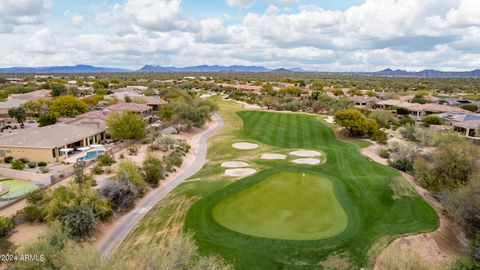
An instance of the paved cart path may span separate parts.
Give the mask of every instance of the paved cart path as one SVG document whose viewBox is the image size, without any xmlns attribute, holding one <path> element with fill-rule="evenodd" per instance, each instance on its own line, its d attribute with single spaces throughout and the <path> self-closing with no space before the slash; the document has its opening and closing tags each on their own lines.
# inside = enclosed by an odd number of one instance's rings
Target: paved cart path
<svg viewBox="0 0 480 270">
<path fill-rule="evenodd" d="M 197 135 L 193 140 L 192 150 L 194 154 L 193 162 L 192 162 L 182 169 L 182 171 L 177 174 L 174 179 L 169 180 L 166 184 L 148 193 L 144 199 L 133 209 L 127 214 L 122 216 L 108 236 L 105 236 L 103 241 L 100 246 L 100 250 L 103 256 L 107 257 L 113 254 L 115 250 L 135 227 L 144 216 L 149 211 L 159 202 L 164 198 L 174 189 L 184 181 L 196 173 L 202 168 L 206 161 L 207 147 L 207 139 L 224 127 L 224 121 L 217 113 L 213 118 L 214 124 L 209 127 L 208 129 Z"/>
</svg>

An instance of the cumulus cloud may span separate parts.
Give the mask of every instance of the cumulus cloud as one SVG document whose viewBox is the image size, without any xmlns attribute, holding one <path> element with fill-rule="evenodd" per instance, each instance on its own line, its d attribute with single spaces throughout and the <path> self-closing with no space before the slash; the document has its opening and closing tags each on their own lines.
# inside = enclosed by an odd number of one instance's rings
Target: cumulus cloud
<svg viewBox="0 0 480 270">
<path fill-rule="evenodd" d="M 0 44 L 0 64 L 4 66 L 33 63 L 52 64 L 63 61 L 67 63 L 84 63 L 128 67 L 138 67 L 148 63 L 183 66 L 202 64 L 230 65 L 235 64 L 262 65 L 270 67 L 299 67 L 318 70 L 369 70 L 389 67 L 415 69 L 429 68 L 444 69 L 471 69 L 480 67 L 480 9 L 476 8 L 474 0 L 453 0 L 449 1 L 431 0 L 367 0 L 362 4 L 343 10 L 328 10 L 318 5 L 304 6 L 286 11 L 272 4 L 262 13 L 250 11 L 239 20 L 222 17 L 191 18 L 180 0 L 127 0 L 110 7 L 109 11 L 98 14 L 95 19 L 96 27 L 92 29 L 83 29 L 81 34 L 69 34 L 64 31 L 55 32 L 53 27 L 44 27 L 21 36 L 17 34 L 11 43 L 23 46 Z M 80 15 L 67 11 L 64 16 L 71 21 L 73 26 L 82 24 L 83 17 L 75 22 L 73 17 Z M 255 1 L 234 0 L 236 6 L 247 6 Z"/>
<path fill-rule="evenodd" d="M 0 32 L 7 32 L 13 30 L 14 27 L 18 25 L 35 24 L 39 23 L 42 19 L 42 16 L 49 11 L 52 5 L 52 0 L 2 0 L 0 3 Z"/>
<path fill-rule="evenodd" d="M 181 4 L 181 0 L 129 0 L 122 4 L 115 4 L 113 7 L 111 12 L 102 13 L 97 16 L 96 22 L 103 26 L 114 23 L 120 26 L 119 28 L 130 31 L 137 27 L 152 31 L 160 32 L 177 31 L 190 31 L 194 26 L 194 21 L 184 16 Z"/>
<path fill-rule="evenodd" d="M 69 19 L 73 26 L 77 28 L 79 28 L 81 27 L 84 20 L 84 16 L 77 14 L 73 13 L 69 10 L 67 10 L 64 12 L 64 16 Z"/>
</svg>

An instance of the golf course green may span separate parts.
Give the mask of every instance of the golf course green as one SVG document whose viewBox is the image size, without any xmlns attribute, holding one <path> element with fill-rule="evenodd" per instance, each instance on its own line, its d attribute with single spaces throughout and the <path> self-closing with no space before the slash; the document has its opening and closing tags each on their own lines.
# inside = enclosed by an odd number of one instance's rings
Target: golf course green
<svg viewBox="0 0 480 270">
<path fill-rule="evenodd" d="M 269 176 L 260 182 L 232 196 L 218 204 L 213 210 L 213 216 L 218 223 L 234 231 L 250 235 L 269 238 L 291 240 L 316 240 L 331 237 L 340 233 L 347 227 L 348 219 L 345 212 L 335 196 L 332 183 L 328 180 L 317 175 L 294 172 L 283 172 Z"/>
<path fill-rule="evenodd" d="M 241 140 L 260 144 L 254 156 L 264 149 L 280 152 L 299 149 L 316 150 L 325 154 L 327 161 L 321 165 L 308 166 L 282 161 L 264 161 L 251 157 L 248 162 L 260 166 L 257 174 L 230 183 L 203 196 L 190 207 L 185 219 L 184 229 L 192 233 L 200 250 L 206 254 L 220 255 L 240 269 L 352 269 L 369 268 L 379 251 L 392 240 L 402 235 L 436 230 L 439 223 L 438 215 L 401 176 L 397 170 L 377 163 L 362 155 L 354 144 L 338 140 L 331 128 L 321 122 L 316 116 L 298 113 L 279 113 L 256 111 L 241 111 L 236 113 L 243 122 L 243 127 L 220 138 L 236 141 Z M 229 141 L 224 144 L 214 144 L 208 149 L 218 157 L 229 155 L 230 160 L 240 160 L 234 155 L 241 155 L 246 160 L 248 153 L 228 149 Z M 202 191 L 213 183 L 208 173 L 217 178 L 217 171 L 208 168 L 198 174 L 206 181 L 195 183 Z M 304 173 L 309 183 L 301 183 Z"/>
</svg>

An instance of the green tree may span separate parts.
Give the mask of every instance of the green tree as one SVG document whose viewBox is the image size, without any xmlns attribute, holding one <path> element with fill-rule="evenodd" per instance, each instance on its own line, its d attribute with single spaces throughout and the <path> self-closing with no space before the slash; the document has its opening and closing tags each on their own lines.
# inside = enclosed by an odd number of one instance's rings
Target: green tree
<svg viewBox="0 0 480 270">
<path fill-rule="evenodd" d="M 74 173 L 74 179 L 77 184 L 81 185 L 85 183 L 86 177 L 84 173 L 85 163 L 84 161 L 80 160 L 73 165 Z"/>
<path fill-rule="evenodd" d="M 17 122 L 21 124 L 22 128 L 24 126 L 24 122 L 26 119 L 26 112 L 23 108 L 19 107 L 20 108 L 12 108 L 8 110 L 8 115 L 12 118 L 14 118 Z"/>
<path fill-rule="evenodd" d="M 29 101 L 22 105 L 22 108 L 28 113 L 32 115 L 37 115 L 41 112 L 42 106 L 42 105 L 40 102 L 36 101 Z"/>
<path fill-rule="evenodd" d="M 67 88 L 62 84 L 53 84 L 50 86 L 51 90 L 51 95 L 54 97 L 58 97 L 66 94 L 67 92 Z"/>
<path fill-rule="evenodd" d="M 74 117 L 87 111 L 88 111 L 88 105 L 73 96 L 62 96 L 57 98 L 50 104 L 49 108 L 52 113 L 58 116 L 65 117 Z"/>
<path fill-rule="evenodd" d="M 443 119 L 437 116 L 432 115 L 428 115 L 422 119 L 422 122 L 428 125 L 442 125 L 443 123 Z"/>
<path fill-rule="evenodd" d="M 129 112 L 123 112 L 121 113 L 115 113 L 110 116 L 107 120 L 108 133 L 115 139 L 120 140 L 134 139 L 138 139 L 144 137 L 145 133 L 145 129 L 147 125 L 144 119 L 140 116 L 136 114 Z"/>
<path fill-rule="evenodd" d="M 346 110 L 337 112 L 334 117 L 337 124 L 343 127 L 345 127 L 352 136 L 357 136 L 367 134 L 371 134 L 378 129 L 378 125 L 376 121 L 372 119 L 367 119 L 359 110 L 353 109 L 348 109 Z"/>
<path fill-rule="evenodd" d="M 271 109 L 278 105 L 278 101 L 277 98 L 270 96 L 263 96 L 261 100 L 262 104 L 263 105 L 267 107 L 267 109 Z"/>
<path fill-rule="evenodd" d="M 126 160 L 119 162 L 115 175 L 115 179 L 118 181 L 126 181 L 132 184 L 142 192 L 147 188 L 147 184 L 145 181 L 136 164 L 131 161 Z"/>
<path fill-rule="evenodd" d="M 10 164 L 11 168 L 15 170 L 23 170 L 25 169 L 25 165 L 22 160 L 18 159 L 15 159 L 10 162 Z"/>
<path fill-rule="evenodd" d="M 40 127 L 52 125 L 56 123 L 57 122 L 57 118 L 54 114 L 50 113 L 44 113 L 46 114 L 42 114 L 38 117 L 37 122 L 38 122 Z"/>
<path fill-rule="evenodd" d="M 164 179 L 164 170 L 162 161 L 151 154 L 149 154 L 143 163 L 143 168 L 142 168 L 145 176 L 145 180 L 149 185 L 153 187 L 157 187 L 159 183 L 160 179 Z"/>
</svg>

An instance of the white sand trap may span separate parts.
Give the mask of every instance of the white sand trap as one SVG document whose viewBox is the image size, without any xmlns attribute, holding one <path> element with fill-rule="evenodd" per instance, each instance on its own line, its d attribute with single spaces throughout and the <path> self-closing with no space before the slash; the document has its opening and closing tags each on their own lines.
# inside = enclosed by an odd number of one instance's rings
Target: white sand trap
<svg viewBox="0 0 480 270">
<path fill-rule="evenodd" d="M 300 157 L 315 157 L 320 156 L 323 154 L 317 151 L 307 150 L 299 150 L 297 151 L 290 152 L 290 155 L 292 155 Z"/>
<path fill-rule="evenodd" d="M 273 154 L 267 153 L 269 154 L 263 154 L 261 155 L 261 159 L 268 160 L 281 160 L 286 159 L 287 156 L 283 154 Z"/>
<path fill-rule="evenodd" d="M 228 162 L 223 162 L 221 165 L 221 167 L 228 168 L 237 168 L 248 167 L 249 165 L 249 164 L 245 162 L 235 161 L 226 161 Z"/>
<path fill-rule="evenodd" d="M 251 175 L 256 173 L 256 170 L 251 168 L 241 168 L 239 169 L 229 169 L 225 170 L 225 175 L 229 176 L 238 177 L 243 177 Z"/>
<path fill-rule="evenodd" d="M 332 116 L 328 116 L 325 120 L 327 123 L 334 124 L 335 122 L 334 117 Z"/>
<path fill-rule="evenodd" d="M 245 142 L 240 142 L 232 144 L 232 147 L 236 149 L 247 150 L 251 150 L 256 149 L 260 146 L 257 144 Z"/>
<path fill-rule="evenodd" d="M 321 163 L 321 161 L 319 159 L 315 158 L 301 158 L 303 159 L 298 159 L 292 160 L 293 163 L 300 164 L 313 165 L 317 165 Z"/>
</svg>

